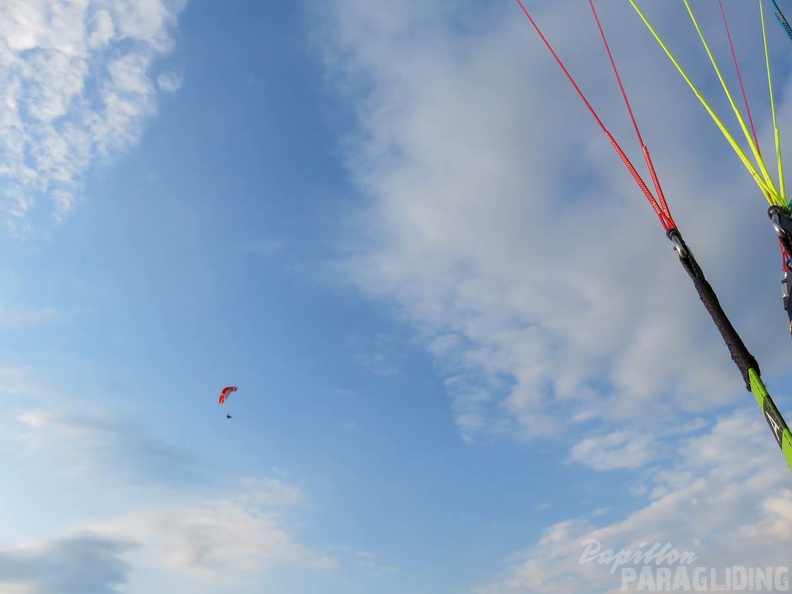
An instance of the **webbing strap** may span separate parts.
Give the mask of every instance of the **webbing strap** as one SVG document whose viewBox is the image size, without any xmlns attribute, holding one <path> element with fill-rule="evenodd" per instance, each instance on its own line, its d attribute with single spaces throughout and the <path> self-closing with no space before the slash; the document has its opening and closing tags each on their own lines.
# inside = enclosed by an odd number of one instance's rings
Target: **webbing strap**
<svg viewBox="0 0 792 594">
<path fill-rule="evenodd" d="M 749 369 L 759 369 L 757 361 L 749 351 L 724 311 L 712 287 L 707 280 L 695 257 L 685 243 L 678 230 L 674 229 L 669 234 L 669 238 L 676 236 L 684 248 L 684 253 L 680 253 L 680 262 L 692 281 L 701 300 L 720 333 L 730 353 L 732 359 L 739 370 L 746 385 L 746 389 L 750 390 Z"/>
</svg>

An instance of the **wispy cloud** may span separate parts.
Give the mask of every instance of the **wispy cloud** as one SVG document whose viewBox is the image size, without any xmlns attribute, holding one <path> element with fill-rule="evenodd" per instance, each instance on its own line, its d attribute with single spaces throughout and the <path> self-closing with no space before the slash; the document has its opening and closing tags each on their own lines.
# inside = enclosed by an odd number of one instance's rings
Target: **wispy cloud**
<svg viewBox="0 0 792 594">
<path fill-rule="evenodd" d="M 176 19 L 186 0 L 153 0 L 131 3 L 120 0 L 55 3 L 45 0 L 8 0 L 0 5 L 0 176 L 4 186 L 0 209 L 7 223 L 18 229 L 29 228 L 34 205 L 58 218 L 68 213 L 75 203 L 82 175 L 96 160 L 111 157 L 137 141 L 145 118 L 156 110 L 156 91 L 148 76 L 155 60 L 171 50 Z M 177 79 L 167 74 L 161 87 L 170 92 L 178 88 Z M 50 203 L 40 205 L 44 197 Z"/>
<path fill-rule="evenodd" d="M 79 474 L 88 471 L 100 471 L 101 475 L 119 476 L 133 482 L 143 481 L 170 484 L 197 480 L 200 476 L 197 466 L 190 454 L 178 447 L 149 434 L 141 427 L 109 417 L 80 415 L 65 410 L 29 410 L 17 418 L 26 429 L 19 439 L 30 446 L 32 452 L 69 453 L 68 459 L 80 461 L 71 466 L 64 466 L 62 471 Z"/>
<path fill-rule="evenodd" d="M 396 573 L 400 571 L 398 567 L 387 565 L 378 560 L 374 554 L 361 551 L 356 554 L 357 563 L 363 568 L 374 575 L 384 575 Z"/>
<path fill-rule="evenodd" d="M 34 307 L 23 303 L 11 305 L 0 303 L 0 327 L 4 326 L 8 327 L 31 326 L 53 321 L 60 319 L 65 315 L 54 307 Z"/>
<path fill-rule="evenodd" d="M 721 419 L 704 434 L 686 439 L 674 452 L 674 462 L 669 470 L 656 469 L 647 477 L 643 495 L 645 503 L 635 511 L 623 513 L 621 520 L 609 525 L 597 525 L 587 518 L 572 519 L 549 526 L 535 544 L 511 558 L 503 575 L 481 591 L 490 594 L 514 594 L 528 592 L 561 592 L 571 594 L 616 590 L 619 586 L 619 576 L 610 573 L 610 567 L 595 563 L 580 563 L 584 540 L 597 539 L 604 550 L 638 550 L 641 542 L 669 542 L 679 550 L 692 550 L 697 556 L 699 565 L 708 567 L 785 565 L 789 562 L 783 546 L 792 533 L 792 492 L 785 487 L 787 478 L 781 457 L 774 444 L 767 444 L 764 423 L 749 411 L 741 411 Z"/>
<path fill-rule="evenodd" d="M 243 488 L 239 496 L 242 500 L 259 505 L 270 507 L 275 507 L 293 505 L 301 502 L 304 498 L 304 494 L 296 487 L 277 479 L 261 479 L 248 477 L 241 480 L 240 483 Z"/>
<path fill-rule="evenodd" d="M 396 346 L 396 337 L 381 332 L 372 340 L 358 336 L 348 336 L 347 341 L 357 352 L 354 356 L 354 360 L 360 365 L 376 375 L 387 376 L 398 375 L 401 371 L 401 357 Z"/>
<path fill-rule="evenodd" d="M 607 571 L 579 563 L 582 538 L 596 537 L 613 549 L 659 538 L 685 547 L 696 539 L 709 543 L 707 557 L 720 563 L 787 562 L 771 539 L 748 551 L 741 534 L 787 534 L 786 468 L 757 409 L 732 409 L 746 397 L 741 379 L 641 193 L 514 5 L 452 4 L 434 1 L 381 5 L 359 0 L 327 1 L 321 36 L 329 78 L 353 107 L 357 125 L 344 144 L 348 166 L 362 197 L 351 227 L 359 231 L 343 268 L 364 293 L 388 304 L 412 324 L 443 372 L 462 436 L 473 440 L 493 435 L 521 439 L 556 439 L 569 447 L 568 459 L 601 471 L 632 470 L 622 487 L 637 498 L 614 525 L 596 525 L 591 513 L 550 526 L 539 540 L 508 562 L 509 569 L 484 591 L 501 594 L 532 592 L 583 593 L 616 587 Z M 764 372 L 782 369 L 776 351 L 788 352 L 788 338 L 778 320 L 778 297 L 769 291 L 748 291 L 738 279 L 760 279 L 764 287 L 778 283 L 757 242 L 735 244 L 735 233 L 762 235 L 775 248 L 758 194 L 708 121 L 629 10 L 601 2 L 605 29 L 618 32 L 618 58 L 672 209 L 731 316 L 763 363 Z M 613 133 L 640 160 L 631 127 L 590 14 L 572 0 L 562 0 L 537 7 L 537 16 Z M 674 6 L 654 6 L 661 22 L 675 22 Z M 705 60 L 687 65 L 698 75 Z M 763 112 L 760 128 L 773 131 Z M 620 515 L 610 504 L 607 519 Z"/>
<path fill-rule="evenodd" d="M 163 91 L 167 93 L 175 93 L 180 89 L 183 83 L 183 76 L 174 72 L 167 72 L 160 74 L 157 78 L 157 86 Z"/>
<path fill-rule="evenodd" d="M 647 433 L 642 433 L 635 431 L 624 431 L 620 430 L 601 435 L 590 435 L 580 440 L 571 448 L 570 455 L 571 460 L 587 465 L 598 470 L 608 470 L 620 468 L 635 468 L 644 465 L 655 457 L 655 450 L 658 446 Z"/>
<path fill-rule="evenodd" d="M 133 510 L 117 517 L 92 522 L 89 530 L 0 550 L 0 590 L 17 594 L 102 594 L 120 591 L 140 569 L 153 570 L 183 585 L 194 584 L 198 592 L 209 586 L 220 587 L 260 577 L 276 566 L 291 565 L 321 572 L 335 567 L 335 561 L 300 542 L 298 531 L 287 516 L 305 497 L 298 488 L 276 479 L 249 479 L 243 480 L 225 497 L 204 497 L 185 491 L 175 500 Z"/>
<path fill-rule="evenodd" d="M 33 399 L 44 397 L 49 398 L 56 398 L 65 395 L 56 386 L 40 378 L 37 370 L 31 367 L 4 365 L 0 367 L 0 396 L 7 396 L 16 398 Z"/>
<path fill-rule="evenodd" d="M 458 11 L 439 1 L 384 6 L 353 0 L 327 2 L 322 35 L 329 76 L 354 107 L 358 126 L 344 144 L 351 173 L 365 199 L 353 222 L 359 234 L 344 269 L 366 294 L 389 303 L 411 321 L 446 376 L 461 432 L 471 438 L 490 433 L 525 438 L 567 435 L 571 426 L 600 434 L 649 416 L 669 428 L 687 415 L 736 401 L 743 390 L 738 376 L 643 197 L 517 10 L 474 8 Z M 672 68 L 628 69 L 634 102 L 658 115 L 641 119 L 673 206 L 682 211 L 691 244 L 714 279 L 727 278 L 725 260 L 761 258 L 753 246 L 734 246 L 733 231 L 750 220 L 763 225 L 762 210 L 749 200 L 751 179 L 735 167 L 723 168 L 666 124 L 671 117 L 693 135 L 712 126 L 695 102 L 682 93 L 660 100 L 654 90 L 677 84 Z M 616 88 L 604 87 L 599 74 L 609 71 L 594 25 L 575 2 L 555 2 L 540 14 L 569 64 L 619 138 L 633 137 Z M 626 11 L 605 9 L 606 23 L 635 54 L 655 65 L 664 59 Z M 728 306 L 736 320 L 751 310 L 752 329 L 772 327 L 773 295 L 749 296 L 740 289 Z M 785 339 L 782 327 L 776 332 L 753 332 L 764 352 Z M 563 36 L 572 22 L 585 24 L 590 35 Z M 646 461 L 649 449 L 643 448 L 631 464 Z M 695 188 L 713 188 L 705 197 Z"/>
<path fill-rule="evenodd" d="M 242 574 L 267 572 L 273 565 L 286 563 L 304 565 L 318 569 L 333 567 L 333 563 L 330 559 L 314 554 L 299 543 L 284 525 L 276 514 L 261 513 L 234 502 L 218 500 L 181 508 L 171 508 L 136 516 L 133 520 L 135 525 L 128 527 L 129 532 L 138 535 L 145 544 L 147 550 L 159 564 L 169 569 L 199 576 L 222 578 L 224 572 L 237 577 Z"/>
<path fill-rule="evenodd" d="M 34 594 L 71 594 L 70 575 L 94 581 L 96 590 L 82 590 L 103 594 L 124 583 L 129 568 L 147 568 L 185 583 L 216 584 L 234 583 L 246 579 L 258 579 L 275 566 L 287 564 L 319 571 L 334 567 L 336 562 L 300 541 L 300 526 L 294 519 L 307 498 L 301 489 L 280 479 L 250 476 L 232 482 L 206 478 L 193 454 L 154 435 L 132 423 L 104 415 L 77 414 L 61 409 L 36 409 L 19 414 L 17 421 L 21 426 L 14 451 L 17 460 L 33 460 L 49 476 L 48 467 L 55 467 L 55 484 L 65 484 L 104 511 L 102 519 L 68 515 L 61 524 L 103 535 L 115 535 L 107 541 L 131 544 L 97 557 L 69 553 L 78 547 L 70 536 L 53 539 L 37 547 L 33 561 L 9 551 L 5 559 L 0 549 L 0 591 L 5 582 L 23 584 Z M 34 571 L 35 562 L 48 563 L 57 553 L 58 562 L 51 572 L 62 577 L 50 584 L 47 571 Z M 101 488 L 108 479 L 121 485 L 125 491 Z M 121 494 L 131 489 L 137 496 L 127 499 Z M 134 542 L 134 555 L 128 555 Z"/>
<path fill-rule="evenodd" d="M 126 556 L 137 546 L 134 542 L 123 538 L 95 533 L 84 533 L 53 540 L 29 543 L 17 547 L 0 549 L 0 583 L 3 591 L 15 594 L 113 594 L 127 583 L 130 569 Z"/>
<path fill-rule="evenodd" d="M 224 497 L 202 498 L 186 495 L 181 503 L 161 506 L 128 514 L 105 525 L 103 529 L 129 535 L 141 544 L 150 564 L 186 575 L 203 579 L 236 580 L 246 574 L 261 574 L 278 564 L 294 564 L 318 570 L 335 567 L 335 562 L 327 556 L 317 553 L 300 543 L 296 531 L 286 517 L 305 497 L 298 488 L 276 479 L 259 479 L 247 478 Z"/>
</svg>

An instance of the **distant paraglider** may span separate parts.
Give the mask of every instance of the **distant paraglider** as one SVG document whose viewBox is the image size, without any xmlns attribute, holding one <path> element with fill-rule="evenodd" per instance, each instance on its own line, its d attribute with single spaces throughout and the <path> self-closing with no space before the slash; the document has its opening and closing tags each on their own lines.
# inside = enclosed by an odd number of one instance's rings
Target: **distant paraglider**
<svg viewBox="0 0 792 594">
<path fill-rule="evenodd" d="M 218 402 L 221 406 L 226 402 L 231 393 L 238 391 L 236 386 L 229 386 L 222 389 L 220 394 Z M 225 416 L 229 419 L 232 418 L 230 414 L 228 414 Z"/>
</svg>

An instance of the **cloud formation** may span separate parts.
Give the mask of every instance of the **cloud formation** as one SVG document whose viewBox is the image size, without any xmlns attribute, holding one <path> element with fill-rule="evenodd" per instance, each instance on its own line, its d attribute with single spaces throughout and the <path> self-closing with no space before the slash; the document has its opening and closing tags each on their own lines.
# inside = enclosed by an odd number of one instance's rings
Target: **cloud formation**
<svg viewBox="0 0 792 594">
<path fill-rule="evenodd" d="M 29 228 L 34 206 L 41 206 L 40 211 L 61 218 L 71 210 L 77 198 L 81 177 L 95 161 L 114 156 L 136 142 L 146 117 L 155 111 L 156 92 L 149 76 L 152 64 L 174 46 L 172 37 L 178 15 L 187 0 L 149 0 L 131 3 L 120 0 L 53 3 L 47 0 L 8 0 L 0 5 L 0 175 L 3 184 L 0 211 L 6 223 L 17 229 Z M 174 78 L 163 83 L 169 93 L 177 89 Z"/>
<path fill-rule="evenodd" d="M 237 581 L 251 575 L 261 575 L 277 565 L 290 564 L 318 570 L 335 567 L 334 561 L 301 543 L 289 517 L 304 498 L 304 494 L 296 487 L 279 480 L 247 478 L 229 489 L 228 495 L 200 498 L 193 494 L 183 494 L 180 501 L 135 511 L 104 524 L 100 529 L 126 535 L 140 544 L 143 555 L 141 563 L 201 581 Z"/>
<path fill-rule="evenodd" d="M 332 567 L 333 561 L 313 553 L 298 542 L 276 513 L 230 500 L 214 500 L 196 504 L 144 513 L 135 517 L 128 529 L 131 533 L 139 535 L 147 550 L 158 563 L 169 569 L 197 576 L 222 578 L 224 571 L 235 577 L 245 574 L 265 572 L 275 564 L 294 563 L 319 569 Z"/>
<path fill-rule="evenodd" d="M 288 519 L 288 513 L 305 497 L 298 488 L 276 479 L 248 479 L 241 482 L 228 497 L 202 498 L 187 492 L 181 493 L 177 501 L 141 508 L 102 522 L 93 522 L 91 529 L 55 538 L 0 549 L 0 591 L 16 594 L 102 594 L 119 591 L 124 586 L 137 592 L 132 573 L 142 570 L 151 570 L 182 585 L 193 584 L 198 592 L 207 587 L 240 583 L 254 576 L 261 576 L 277 565 L 288 564 L 319 571 L 334 568 L 333 559 L 313 551 L 298 540 L 297 532 Z"/>
<path fill-rule="evenodd" d="M 585 518 L 571 519 L 549 526 L 535 544 L 511 558 L 502 576 L 481 590 L 486 594 L 523 594 L 537 592 L 557 592 L 567 594 L 583 594 L 593 591 L 620 591 L 620 571 L 611 574 L 609 565 L 592 561 L 581 563 L 586 541 L 597 541 L 603 550 L 640 550 L 641 543 L 669 543 L 680 551 L 692 551 L 697 557 L 696 566 L 722 568 L 736 565 L 756 567 L 788 567 L 787 543 L 792 534 L 792 491 L 786 487 L 788 482 L 782 459 L 774 444 L 769 444 L 762 421 L 748 409 L 723 418 L 703 434 L 685 439 L 674 453 L 674 462 L 668 470 L 655 468 L 635 494 L 644 500 L 640 507 L 612 524 L 597 525 Z"/>
<path fill-rule="evenodd" d="M 167 72 L 160 74 L 157 78 L 157 86 L 163 91 L 167 93 L 175 93 L 180 89 L 183 83 L 183 77 L 175 72 Z"/>
<path fill-rule="evenodd" d="M 713 565 L 787 563 L 778 544 L 788 532 L 787 470 L 759 410 L 742 407 L 747 397 L 741 379 L 644 197 L 514 4 L 483 7 L 474 3 L 419 2 L 379 5 L 357 0 L 327 2 L 322 41 L 329 79 L 353 107 L 357 128 L 345 141 L 347 163 L 362 200 L 349 225 L 358 235 L 342 266 L 357 287 L 411 322 L 444 375 L 458 426 L 464 438 L 556 439 L 569 447 L 568 461 L 608 473 L 619 469 L 629 509 L 600 512 L 601 525 L 587 518 L 571 518 L 548 527 L 535 543 L 509 560 L 503 574 L 482 590 L 487 594 L 543 592 L 578 594 L 619 588 L 605 568 L 579 564 L 583 539 L 596 538 L 607 548 L 636 547 L 641 541 L 670 540 L 681 549 L 702 540 L 701 559 Z M 602 2 L 597 5 L 673 213 L 726 310 L 767 372 L 788 367 L 776 354 L 790 348 L 775 291 L 748 288 L 777 286 L 776 241 L 767 224 L 762 196 L 628 6 Z M 590 13 L 577 2 L 562 0 L 535 7 L 538 20 L 610 129 L 638 164 L 642 157 Z M 695 34 L 675 25 L 686 19 L 679 6 L 655 4 L 651 11 L 695 78 L 711 80 Z M 753 31 L 755 7 L 733 5 L 732 26 L 749 56 L 763 56 Z M 754 109 L 761 138 L 771 137 L 772 129 L 766 109 Z M 755 71 L 747 73 L 749 88 L 764 88 Z M 766 242 L 735 242 L 749 234 Z M 781 100 L 781 116 L 791 107 Z"/>
<path fill-rule="evenodd" d="M 608 470 L 620 468 L 636 468 L 642 466 L 653 458 L 653 448 L 657 446 L 648 435 L 636 432 L 624 431 L 614 431 L 604 435 L 590 435 L 577 442 L 570 450 L 570 456 L 573 461 L 580 462 L 598 470 Z"/>
<path fill-rule="evenodd" d="M 626 433 L 609 433 L 631 452 L 630 468 L 652 459 L 648 443 L 674 428 L 682 417 L 734 402 L 743 395 L 740 379 L 663 233 L 636 186 L 516 7 L 455 9 L 440 1 L 382 6 L 354 0 L 328 2 L 322 37 L 329 78 L 353 106 L 359 127 L 345 142 L 347 162 L 364 199 L 352 222 L 358 239 L 344 263 L 345 270 L 364 293 L 393 305 L 417 329 L 445 375 L 460 430 L 469 440 L 495 433 L 520 439 L 568 435 L 571 430 L 605 432 L 626 426 Z M 755 264 L 764 256 L 759 247 L 732 242 L 737 229 L 754 224 L 773 250 L 762 207 L 745 198 L 752 194 L 751 181 L 720 143 L 703 149 L 700 138 L 717 139 L 707 118 L 627 9 L 606 5 L 601 8 L 606 29 L 616 31 L 624 75 L 668 195 L 690 243 L 717 289 L 731 289 L 726 309 L 764 352 L 784 341 L 783 327 L 771 321 L 779 306 L 770 292 L 759 295 L 720 281 L 738 270 L 767 270 L 761 281 L 770 287 L 772 270 Z M 574 2 L 557 2 L 537 10 L 537 16 L 612 130 L 639 161 L 629 121 L 611 75 L 590 15 Z M 590 441 L 579 443 L 574 455 L 596 444 Z M 614 468 L 615 454 L 598 466 Z M 660 20 L 674 9 L 657 7 Z M 679 89 L 676 95 L 659 94 L 657 89 Z M 739 323 L 749 309 L 751 325 Z M 723 266 L 733 258 L 746 266 Z M 650 436 L 643 418 L 653 418 Z M 580 35 L 564 35 L 573 26 Z"/>
<path fill-rule="evenodd" d="M 113 475 L 135 483 L 140 481 L 167 484 L 196 481 L 200 475 L 191 456 L 180 448 L 149 434 L 141 427 L 109 417 L 80 415 L 62 410 L 41 409 L 24 412 L 17 419 L 26 428 L 20 439 L 31 447 L 31 452 L 40 451 L 46 446 L 50 453 L 66 454 L 69 461 L 61 467 L 63 472 L 80 473 L 88 471 L 99 472 L 102 476 Z"/>
<path fill-rule="evenodd" d="M 49 541 L 30 543 L 12 548 L 0 549 L 0 583 L 3 591 L 12 594 L 113 594 L 127 583 L 130 566 L 126 557 L 136 546 L 134 542 L 122 538 L 94 533 L 83 533 Z"/>
</svg>

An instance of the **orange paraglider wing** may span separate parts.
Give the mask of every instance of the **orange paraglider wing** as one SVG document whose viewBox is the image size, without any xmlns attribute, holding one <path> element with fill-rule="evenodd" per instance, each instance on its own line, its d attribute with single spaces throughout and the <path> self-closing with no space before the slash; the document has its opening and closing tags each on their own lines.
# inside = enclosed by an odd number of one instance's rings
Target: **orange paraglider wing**
<svg viewBox="0 0 792 594">
<path fill-rule="evenodd" d="M 236 392 L 238 387 L 234 386 L 229 386 L 224 388 L 221 392 L 218 400 L 219 404 L 224 404 L 231 393 Z"/>
</svg>

